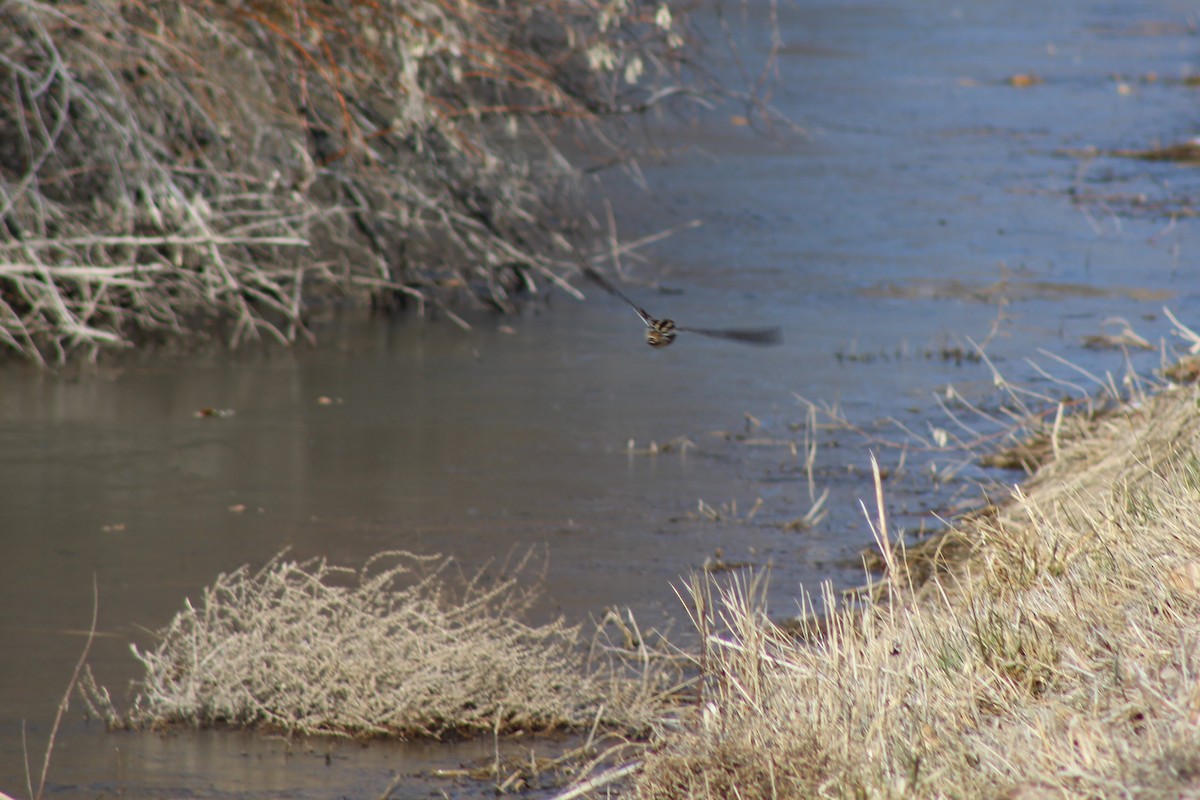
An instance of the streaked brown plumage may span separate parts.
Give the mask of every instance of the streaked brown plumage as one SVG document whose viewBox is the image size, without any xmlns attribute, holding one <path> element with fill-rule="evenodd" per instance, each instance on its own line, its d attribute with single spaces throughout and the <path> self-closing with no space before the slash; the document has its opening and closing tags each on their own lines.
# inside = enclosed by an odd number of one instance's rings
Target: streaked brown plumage
<svg viewBox="0 0 1200 800">
<path fill-rule="evenodd" d="M 646 336 L 647 344 L 653 347 L 665 347 L 671 344 L 679 332 L 689 332 L 751 345 L 770 345 L 779 344 L 782 340 L 780 328 L 730 329 L 708 329 L 677 326 L 672 319 L 656 319 L 607 280 L 581 258 L 581 269 L 587 278 L 609 293 L 621 299 L 635 311 L 647 327 Z"/>
</svg>

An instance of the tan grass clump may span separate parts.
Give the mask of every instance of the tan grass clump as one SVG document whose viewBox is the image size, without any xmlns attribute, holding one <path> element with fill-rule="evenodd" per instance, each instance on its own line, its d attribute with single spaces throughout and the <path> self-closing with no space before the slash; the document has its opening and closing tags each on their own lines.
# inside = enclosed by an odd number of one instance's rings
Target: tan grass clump
<svg viewBox="0 0 1200 800">
<path fill-rule="evenodd" d="M 997 515 L 960 534 L 972 543 L 974 553 L 921 588 L 905 585 L 903 569 L 892 572 L 883 600 L 854 614 L 829 614 L 822 635 L 799 641 L 766 619 L 755 583 L 738 582 L 716 594 L 697 585 L 690 594 L 705 645 L 698 660 L 705 680 L 701 702 L 683 732 L 664 731 L 644 764 L 633 794 L 640 798 L 959 797 L 1181 797 L 1200 793 L 1200 538 L 1200 393 L 1191 388 L 1167 392 L 1101 421 L 1088 438 L 1064 443 L 1056 461 L 1046 466 Z"/>
<path fill-rule="evenodd" d="M 232 724 L 291 733 L 405 737 L 545 730 L 603 725 L 625 731 L 642 730 L 663 710 L 652 697 L 660 688 L 650 669 L 638 676 L 608 658 L 589 659 L 580 640 L 580 628 L 558 621 L 538 626 L 519 621 L 535 594 L 518 583 L 518 572 L 493 581 L 452 579 L 451 560 L 396 552 L 376 555 L 360 571 L 334 567 L 321 560 L 298 563 L 278 557 L 255 574 L 245 567 L 219 577 L 195 605 L 189 601 L 148 650 L 133 649 L 146 671 L 124 723 L 133 726 Z"/>
</svg>

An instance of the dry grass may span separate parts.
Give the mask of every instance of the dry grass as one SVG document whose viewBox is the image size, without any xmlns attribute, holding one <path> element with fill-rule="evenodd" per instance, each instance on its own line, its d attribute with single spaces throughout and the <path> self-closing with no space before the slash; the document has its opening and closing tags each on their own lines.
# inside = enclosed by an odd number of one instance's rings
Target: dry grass
<svg viewBox="0 0 1200 800">
<path fill-rule="evenodd" d="M 722 584 L 699 577 L 686 594 L 702 644 L 694 653 L 696 701 L 680 716 L 680 675 L 650 655 L 641 632 L 618 615 L 624 647 L 587 648 L 579 629 L 558 623 L 534 627 L 518 621 L 530 598 L 514 575 L 494 583 L 447 581 L 448 562 L 385 553 L 358 571 L 276 560 L 255 575 L 244 569 L 220 578 L 195 606 L 189 603 L 150 650 L 138 654 L 147 672 L 127 724 L 230 723 L 300 733 L 413 736 L 602 727 L 650 737 L 649 747 L 614 750 L 635 759 L 616 765 L 602 755 L 574 771 L 583 782 L 562 797 L 621 791 L 637 798 L 961 797 L 1182 797 L 1200 792 L 1200 504 L 1200 388 L 1168 388 L 1056 439 L 1053 456 L 1009 502 L 971 520 L 944 540 L 955 557 L 917 586 L 903 548 L 880 535 L 881 556 L 891 566 L 872 603 L 843 604 L 827 586 L 821 599 L 828 612 L 802 637 L 784 631 L 766 618 L 762 580 L 739 572 Z M 889 530 L 881 510 L 872 529 Z"/>
<path fill-rule="evenodd" d="M 704 695 L 682 732 L 662 731 L 631 792 L 639 798 L 957 797 L 1182 797 L 1200 793 L 1200 623 L 1200 395 L 1191 387 L 1167 392 L 1094 423 L 1087 437 L 1061 442 L 1052 460 L 1010 502 L 960 534 L 971 543 L 971 556 L 921 587 L 907 585 L 903 568 L 892 571 L 881 603 L 824 619 L 823 634 L 800 642 L 766 620 L 755 583 L 737 580 L 721 592 L 696 585 L 690 596 L 705 644 L 697 660 L 704 677 Z M 883 547 L 895 562 L 904 552 Z"/>
<path fill-rule="evenodd" d="M 566 285 L 549 253 L 564 253 L 553 229 L 571 203 L 578 174 L 559 148 L 584 144 L 598 160 L 621 162 L 628 154 L 605 121 L 700 91 L 680 76 L 693 44 L 682 7 L 649 0 L 623 2 L 445 3 L 438 0 L 191 2 L 161 0 L 127 3 L 18 0 L 0 8 L 0 346 L 38 361 L 201 331 L 214 319 L 229 324 L 228 340 L 264 337 L 289 342 L 306 335 L 307 302 L 336 292 L 410 301 L 422 310 L 432 304 L 462 323 L 450 307 L 460 300 L 510 310 L 517 297 L 549 282 Z"/>
<path fill-rule="evenodd" d="M 455 579 L 451 561 L 396 552 L 379 554 L 358 571 L 329 566 L 323 559 L 298 563 L 278 557 L 255 574 L 245 567 L 218 578 L 195 605 L 189 601 L 148 650 L 134 650 L 145 669 L 131 710 L 119 718 L 112 712 L 107 693 L 92 685 L 91 699 L 114 723 L 136 727 L 230 724 L 298 734 L 417 737 L 564 729 L 646 732 L 652 719 L 662 717 L 678 673 L 651 659 L 642 642 L 626 652 L 594 643 L 589 653 L 579 627 L 557 622 L 536 626 L 519 621 L 535 594 L 520 586 L 521 568 L 495 581 Z"/>
</svg>

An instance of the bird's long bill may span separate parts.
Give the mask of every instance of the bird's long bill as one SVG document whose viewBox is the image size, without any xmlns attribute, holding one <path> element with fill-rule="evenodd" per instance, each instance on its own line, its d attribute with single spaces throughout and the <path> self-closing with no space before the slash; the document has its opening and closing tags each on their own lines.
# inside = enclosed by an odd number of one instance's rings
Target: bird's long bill
<svg viewBox="0 0 1200 800">
<path fill-rule="evenodd" d="M 728 340 L 744 344 L 763 346 L 777 345 L 782 343 L 782 333 L 780 328 L 744 329 L 702 329 L 690 327 L 686 328 L 679 328 L 680 331 L 696 333 L 710 337 Z"/>
<path fill-rule="evenodd" d="M 653 325 L 653 319 L 648 313 L 591 267 L 584 262 L 582 268 L 583 274 L 594 283 L 609 293 L 621 299 L 634 310 L 647 326 Z"/>
</svg>

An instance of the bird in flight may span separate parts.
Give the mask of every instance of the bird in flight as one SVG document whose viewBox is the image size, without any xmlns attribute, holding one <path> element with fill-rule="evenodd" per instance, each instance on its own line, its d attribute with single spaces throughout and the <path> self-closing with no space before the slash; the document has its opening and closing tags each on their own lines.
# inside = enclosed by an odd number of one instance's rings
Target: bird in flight
<svg viewBox="0 0 1200 800">
<path fill-rule="evenodd" d="M 646 341 L 648 345 L 658 348 L 669 346 L 680 332 L 691 333 L 752 345 L 770 345 L 779 344 L 782 340 L 780 328 L 724 329 L 715 329 L 684 327 L 679 326 L 671 319 L 656 319 L 612 284 L 580 257 L 582 273 L 591 281 L 609 293 L 621 299 L 634 310 L 646 326 Z"/>
</svg>

